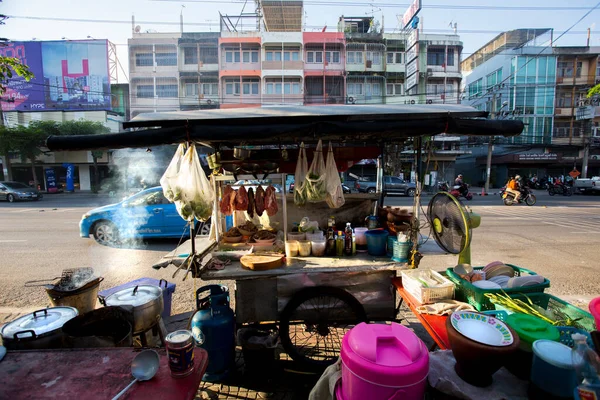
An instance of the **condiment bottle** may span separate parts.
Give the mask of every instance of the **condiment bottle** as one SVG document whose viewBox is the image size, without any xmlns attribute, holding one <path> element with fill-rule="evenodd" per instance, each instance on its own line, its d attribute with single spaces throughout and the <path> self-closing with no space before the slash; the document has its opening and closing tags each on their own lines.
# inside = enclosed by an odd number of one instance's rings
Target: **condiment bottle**
<svg viewBox="0 0 600 400">
<path fill-rule="evenodd" d="M 351 256 L 352 255 L 352 251 L 353 233 L 350 222 L 349 221 L 346 225 L 345 232 L 344 251 L 345 255 Z"/>
<path fill-rule="evenodd" d="M 343 256 L 344 250 L 344 238 L 343 233 L 342 231 L 338 231 L 338 234 L 336 238 L 336 254 L 338 257 Z"/>
<path fill-rule="evenodd" d="M 335 220 L 332 215 L 328 220 L 328 227 L 326 235 L 327 242 L 326 249 L 326 254 L 330 256 L 336 256 L 336 244 Z"/>
</svg>

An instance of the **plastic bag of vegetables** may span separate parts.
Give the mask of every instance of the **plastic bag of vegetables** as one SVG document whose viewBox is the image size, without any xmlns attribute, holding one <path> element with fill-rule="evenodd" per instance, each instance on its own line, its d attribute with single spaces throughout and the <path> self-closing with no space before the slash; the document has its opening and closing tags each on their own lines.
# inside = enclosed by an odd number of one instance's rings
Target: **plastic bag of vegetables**
<svg viewBox="0 0 600 400">
<path fill-rule="evenodd" d="M 312 162 L 304 182 L 304 188 L 306 200 L 310 202 L 316 202 L 325 201 L 327 194 L 326 171 L 322 148 L 322 141 L 319 139 Z"/>
<path fill-rule="evenodd" d="M 338 170 L 335 161 L 332 146 L 330 141 L 328 152 L 326 167 L 326 175 L 327 195 L 326 199 L 330 208 L 338 208 L 344 205 L 345 201 L 343 190 Z"/>
<path fill-rule="evenodd" d="M 174 156 L 171 161 L 165 172 L 161 177 L 160 182 L 165 198 L 171 202 L 173 202 L 181 199 L 181 193 L 177 186 L 177 181 L 179 177 L 179 171 L 185 152 L 185 144 L 180 144 L 177 149 Z"/>
<path fill-rule="evenodd" d="M 306 201 L 306 197 L 305 193 L 306 191 L 304 182 L 307 174 L 308 166 L 305 147 L 303 141 L 300 146 L 298 158 L 296 167 L 295 172 L 294 181 L 294 203 L 299 206 L 305 205 Z"/>
<path fill-rule="evenodd" d="M 187 150 L 181 161 L 175 192 L 175 196 L 180 193 L 180 199 L 175 201 L 178 212 L 186 221 L 191 221 L 195 218 L 200 221 L 206 221 L 211 217 L 213 210 L 213 203 L 215 198 L 215 194 L 212 186 L 201 166 L 200 161 L 194 144 L 192 144 Z"/>
</svg>

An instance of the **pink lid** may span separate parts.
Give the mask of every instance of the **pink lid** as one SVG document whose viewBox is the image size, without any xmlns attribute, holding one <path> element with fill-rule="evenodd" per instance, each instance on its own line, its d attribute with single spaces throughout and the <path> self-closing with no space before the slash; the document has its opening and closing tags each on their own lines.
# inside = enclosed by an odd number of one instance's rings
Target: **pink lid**
<svg viewBox="0 0 600 400">
<path fill-rule="evenodd" d="M 428 373 L 429 354 L 423 342 L 409 329 L 399 324 L 393 322 L 389 325 L 385 324 L 370 324 L 362 323 L 354 327 L 344 336 L 341 351 L 341 357 L 345 367 L 364 380 L 380 385 L 396 387 L 409 386 L 422 381 Z"/>
</svg>

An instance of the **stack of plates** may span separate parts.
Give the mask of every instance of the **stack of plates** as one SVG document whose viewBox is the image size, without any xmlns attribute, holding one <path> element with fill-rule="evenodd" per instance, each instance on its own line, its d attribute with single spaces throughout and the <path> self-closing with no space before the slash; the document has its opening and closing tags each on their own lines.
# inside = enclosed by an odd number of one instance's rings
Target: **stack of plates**
<svg viewBox="0 0 600 400">
<path fill-rule="evenodd" d="M 505 276 L 511 278 L 516 274 L 513 268 L 504 264 L 500 262 L 496 261 L 487 265 L 483 270 L 486 274 L 486 279 L 491 280 L 491 278 L 498 276 Z"/>
<path fill-rule="evenodd" d="M 524 276 L 510 278 L 507 282 L 507 288 L 517 288 L 522 287 L 531 286 L 543 283 L 546 279 L 542 276 L 538 275 L 528 275 Z"/>
<path fill-rule="evenodd" d="M 501 289 L 500 285 L 490 280 L 482 280 L 473 282 L 471 284 L 481 289 Z"/>
<path fill-rule="evenodd" d="M 497 284 L 502 288 L 507 288 L 508 286 L 508 282 L 511 278 L 507 277 L 509 276 L 501 275 L 496 275 L 488 280 Z"/>
</svg>

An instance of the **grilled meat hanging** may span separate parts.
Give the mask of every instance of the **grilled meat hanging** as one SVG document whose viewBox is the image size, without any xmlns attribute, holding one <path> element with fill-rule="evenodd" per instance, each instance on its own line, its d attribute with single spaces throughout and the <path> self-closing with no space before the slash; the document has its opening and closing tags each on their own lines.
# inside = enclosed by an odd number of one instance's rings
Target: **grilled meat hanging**
<svg viewBox="0 0 600 400">
<path fill-rule="evenodd" d="M 265 191 L 260 184 L 256 190 L 255 199 L 255 208 L 256 214 L 260 217 L 263 213 L 265 209 Z"/>
<path fill-rule="evenodd" d="M 224 190 L 224 191 L 220 204 L 220 210 L 223 215 L 231 215 L 233 210 L 232 207 L 232 197 L 234 200 L 235 196 L 235 191 L 230 187 L 232 186 L 227 185 Z"/>
<path fill-rule="evenodd" d="M 271 185 L 269 185 L 265 193 L 265 203 L 264 201 L 266 211 L 268 216 L 273 216 L 278 213 L 278 208 L 276 196 L 276 192 L 275 188 Z"/>
<path fill-rule="evenodd" d="M 249 188 L 248 193 L 248 205 L 247 212 L 250 218 L 254 218 L 255 205 L 255 201 L 254 192 L 253 188 Z"/>
<path fill-rule="evenodd" d="M 240 211 L 247 211 L 248 207 L 248 194 L 244 186 L 240 186 L 240 187 L 237 192 L 235 202 L 235 210 Z"/>
</svg>

